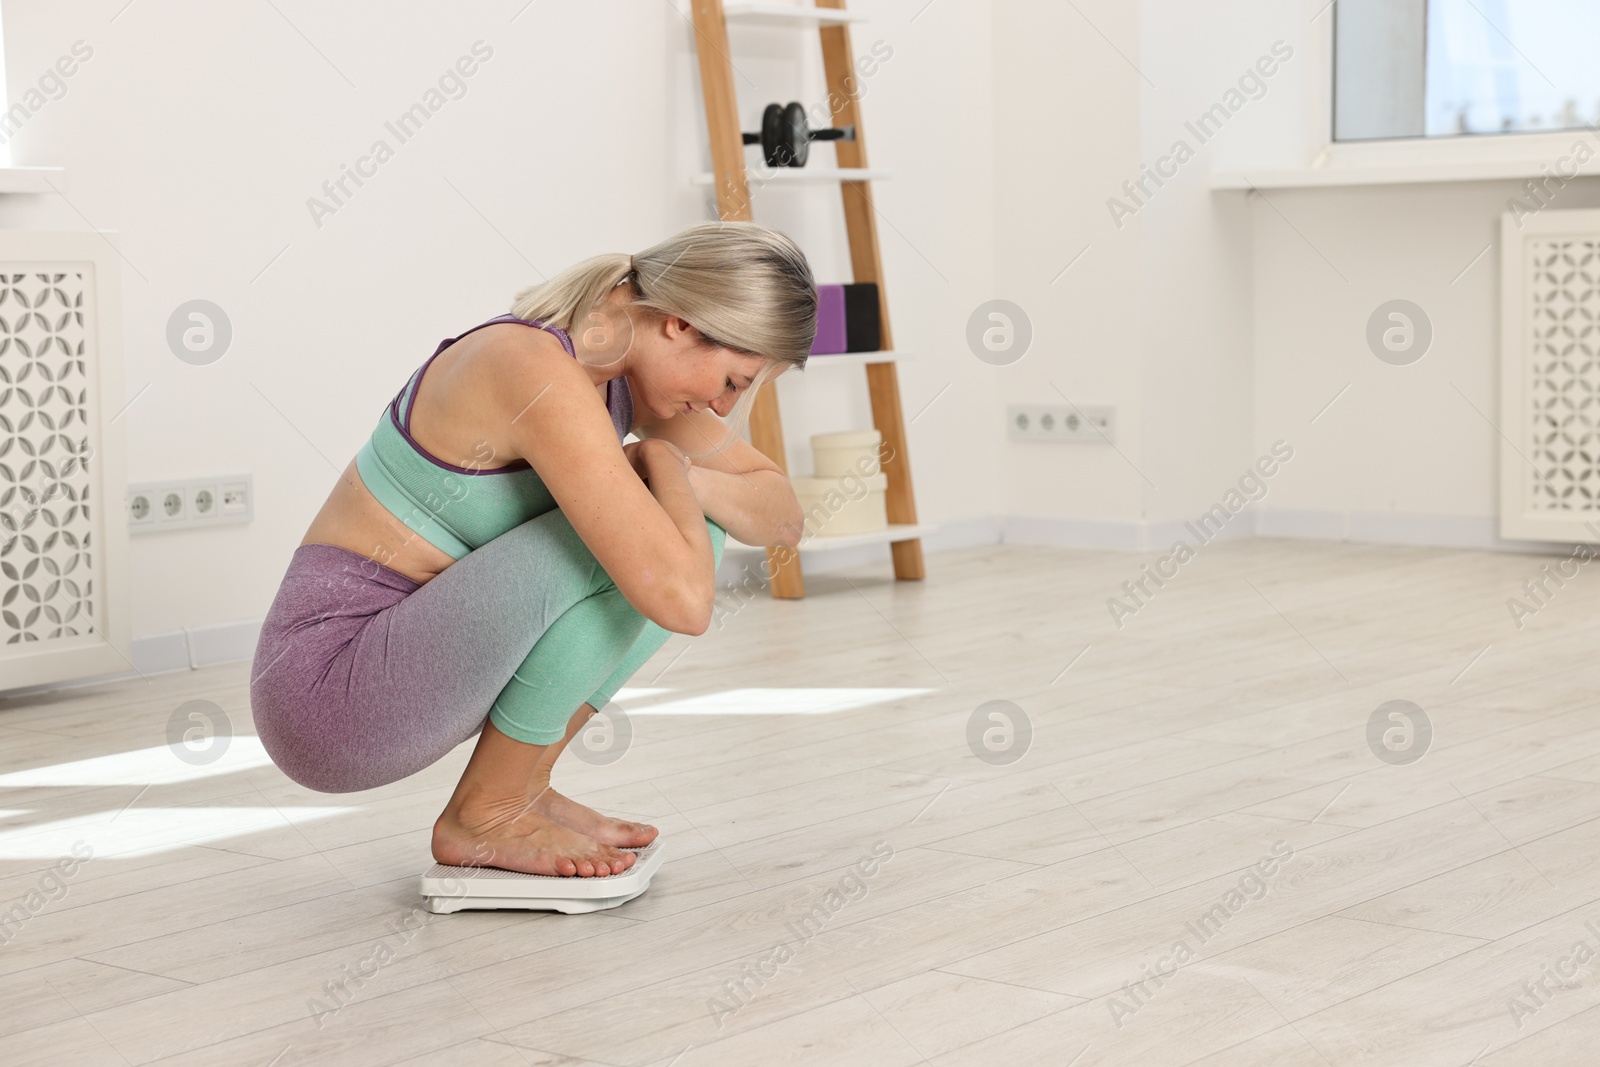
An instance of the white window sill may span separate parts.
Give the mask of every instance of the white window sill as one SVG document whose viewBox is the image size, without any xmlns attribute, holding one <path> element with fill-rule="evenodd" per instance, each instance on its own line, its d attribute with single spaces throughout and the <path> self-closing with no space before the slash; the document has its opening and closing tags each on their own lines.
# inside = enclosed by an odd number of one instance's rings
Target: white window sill
<svg viewBox="0 0 1600 1067">
<path fill-rule="evenodd" d="M 54 193 L 65 190 L 65 168 L 58 166 L 0 166 L 0 194 L 15 193 Z"/>
<path fill-rule="evenodd" d="M 1299 166 L 1228 167 L 1211 172 L 1210 184 L 1213 189 L 1285 188 L 1541 179 L 1555 181 L 1600 175 L 1600 130 L 1576 129 L 1536 134 L 1495 135 L 1335 144 L 1327 148 L 1315 160 Z"/>
<path fill-rule="evenodd" d="M 1488 162 L 1471 165 L 1333 167 L 1217 172 L 1211 175 L 1211 188 L 1219 190 L 1233 189 L 1318 187 L 1407 184 L 1474 181 L 1521 180 L 1545 177 L 1550 172 L 1541 170 L 1540 163 L 1548 165 L 1548 161 L 1528 161 L 1520 164 Z M 1600 177 L 1600 168 L 1588 165 L 1576 177 Z"/>
</svg>

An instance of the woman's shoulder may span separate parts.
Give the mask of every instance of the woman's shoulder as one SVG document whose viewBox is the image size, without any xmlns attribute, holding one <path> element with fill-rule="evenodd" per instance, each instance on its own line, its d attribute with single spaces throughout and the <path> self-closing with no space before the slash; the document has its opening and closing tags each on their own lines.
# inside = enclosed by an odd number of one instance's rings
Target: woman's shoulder
<svg viewBox="0 0 1600 1067">
<path fill-rule="evenodd" d="M 509 372 L 516 371 L 531 361 L 540 363 L 573 364 L 574 359 L 564 335 L 556 327 L 545 328 L 518 321 L 505 321 L 482 326 L 462 341 L 469 342 L 476 341 L 471 350 L 487 366 Z"/>
<path fill-rule="evenodd" d="M 475 370 L 471 377 L 491 402 L 528 394 L 530 389 L 539 394 L 551 389 L 564 394 L 584 395 L 595 392 L 596 388 L 579 362 L 566 347 L 566 338 L 549 329 L 534 327 L 516 322 L 483 326 L 467 339 L 482 338 L 468 356 Z"/>
</svg>

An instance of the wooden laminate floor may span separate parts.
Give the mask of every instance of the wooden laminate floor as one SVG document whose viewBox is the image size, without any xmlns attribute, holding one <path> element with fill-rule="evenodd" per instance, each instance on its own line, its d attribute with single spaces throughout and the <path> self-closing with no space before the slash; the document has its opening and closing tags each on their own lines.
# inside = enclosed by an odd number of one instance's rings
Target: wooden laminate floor
<svg viewBox="0 0 1600 1067">
<path fill-rule="evenodd" d="M 884 566 L 810 578 L 803 602 L 754 597 L 702 638 L 674 637 L 619 697 L 636 733 L 624 757 L 600 766 L 563 758 L 555 786 L 598 809 L 655 822 L 671 854 L 646 895 L 602 913 L 423 912 L 416 892 L 433 822 L 466 760 L 469 744 L 420 775 L 371 792 L 322 796 L 294 785 L 264 758 L 252 734 L 245 664 L 0 702 L 0 917 L 0 1064 L 725 1065 L 1442 1065 L 1600 1063 L 1600 573 L 1585 566 L 1518 627 L 1506 603 L 1562 557 L 1261 539 L 1208 545 L 1118 629 L 1105 604 L 1149 557 L 1007 545 L 930 556 L 926 583 L 895 583 Z M 211 701 L 232 720 L 231 749 L 213 763 L 187 764 L 168 746 L 168 724 L 187 701 Z M 1426 714 L 1432 737 L 1416 717 L 1369 721 L 1389 701 L 1410 701 Z M 997 700 L 1020 708 L 1030 726 L 983 718 Z"/>
</svg>

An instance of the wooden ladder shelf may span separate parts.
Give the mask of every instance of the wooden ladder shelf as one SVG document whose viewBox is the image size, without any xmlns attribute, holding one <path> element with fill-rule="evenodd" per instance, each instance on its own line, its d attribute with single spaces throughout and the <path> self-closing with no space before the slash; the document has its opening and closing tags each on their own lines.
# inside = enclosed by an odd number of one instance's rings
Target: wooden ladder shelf
<svg viewBox="0 0 1600 1067">
<path fill-rule="evenodd" d="M 878 284 L 882 352 L 812 357 L 811 367 L 829 359 L 865 367 L 875 428 L 882 434 L 881 469 L 887 476 L 886 510 L 889 529 L 882 535 L 803 538 L 800 550 L 766 545 L 771 594 L 778 599 L 804 597 L 800 551 L 888 542 L 896 579 L 919 580 L 925 577 L 920 537 L 935 527 L 917 522 L 895 359 L 870 180 L 838 176 L 848 237 L 854 282 Z M 855 126 L 855 141 L 834 140 L 839 171 L 867 168 L 865 133 L 858 106 L 847 13 L 842 0 L 818 0 L 814 7 L 765 2 L 724 4 L 722 0 L 693 0 L 693 17 L 719 215 L 725 221 L 753 221 L 727 26 L 729 17 L 746 17 L 770 23 L 785 21 L 798 27 L 817 25 L 830 101 L 844 101 L 835 111 L 834 126 Z M 751 443 L 787 473 L 780 412 L 774 389 L 765 389 L 756 397 L 750 419 Z M 773 178 L 831 180 L 804 168 L 773 168 Z"/>
</svg>

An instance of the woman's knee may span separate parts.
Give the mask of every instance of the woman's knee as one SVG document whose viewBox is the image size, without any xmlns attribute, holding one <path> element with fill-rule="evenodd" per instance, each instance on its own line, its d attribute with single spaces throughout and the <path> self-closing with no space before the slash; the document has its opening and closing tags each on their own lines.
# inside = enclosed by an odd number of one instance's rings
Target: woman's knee
<svg viewBox="0 0 1600 1067">
<path fill-rule="evenodd" d="M 727 531 L 714 520 L 707 517 L 705 520 L 713 552 L 714 566 L 720 566 L 727 537 Z M 598 561 L 595 562 L 598 569 L 596 576 L 600 583 L 596 591 L 600 592 L 617 588 L 613 579 L 603 569 L 598 567 Z"/>
<path fill-rule="evenodd" d="M 706 521 L 713 549 L 714 560 L 716 564 L 720 565 L 728 532 L 716 522 L 708 517 Z"/>
<path fill-rule="evenodd" d="M 608 577 L 591 550 L 558 506 L 526 520 L 482 547 L 487 548 L 503 540 L 507 542 L 504 550 L 509 554 L 500 560 L 501 564 L 521 569 L 523 565 L 568 572 L 586 587 L 587 593 L 591 594 L 605 588 Z"/>
<path fill-rule="evenodd" d="M 594 583 L 590 589 L 590 595 L 617 588 L 615 583 L 571 524 L 569 519 L 558 507 L 527 520 L 519 527 L 556 540 L 575 565 L 589 567 Z M 704 517 L 713 552 L 714 566 L 720 566 L 727 538 L 727 530 L 710 517 Z"/>
</svg>

